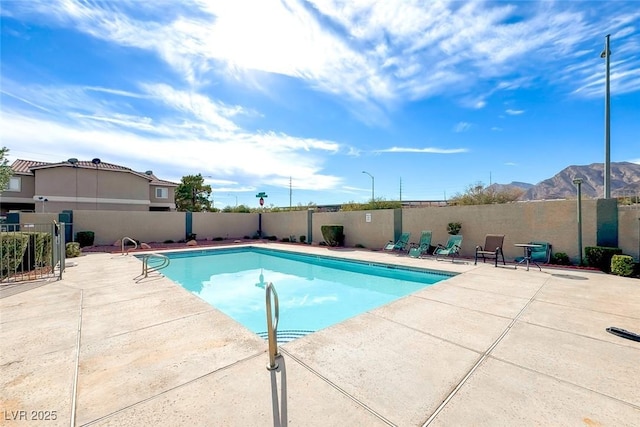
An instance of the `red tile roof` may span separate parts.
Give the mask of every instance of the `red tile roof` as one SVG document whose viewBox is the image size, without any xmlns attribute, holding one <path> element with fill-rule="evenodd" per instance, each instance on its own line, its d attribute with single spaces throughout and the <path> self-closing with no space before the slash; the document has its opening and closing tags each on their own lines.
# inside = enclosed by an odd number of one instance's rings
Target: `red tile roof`
<svg viewBox="0 0 640 427">
<path fill-rule="evenodd" d="M 152 173 L 138 172 L 126 167 L 106 162 L 102 162 L 95 164 L 91 161 L 86 161 L 80 160 L 73 164 L 66 161 L 55 163 L 27 160 L 16 159 L 11 166 L 15 175 L 34 175 L 33 170 L 58 167 L 75 167 L 93 169 L 107 170 L 127 172 L 149 179 L 151 185 L 179 186 L 172 182 L 159 179 Z"/>
</svg>

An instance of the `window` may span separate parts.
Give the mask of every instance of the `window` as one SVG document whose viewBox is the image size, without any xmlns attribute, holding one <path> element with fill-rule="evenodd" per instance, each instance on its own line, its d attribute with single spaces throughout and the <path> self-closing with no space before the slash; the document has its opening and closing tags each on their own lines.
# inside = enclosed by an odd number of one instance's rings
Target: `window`
<svg viewBox="0 0 640 427">
<path fill-rule="evenodd" d="M 167 199 L 168 197 L 168 189 L 166 188 L 156 188 L 155 190 L 156 198 L 161 199 Z"/>
<path fill-rule="evenodd" d="M 10 177 L 10 178 L 6 192 L 7 191 L 20 192 L 21 190 L 21 178 L 19 177 Z"/>
</svg>

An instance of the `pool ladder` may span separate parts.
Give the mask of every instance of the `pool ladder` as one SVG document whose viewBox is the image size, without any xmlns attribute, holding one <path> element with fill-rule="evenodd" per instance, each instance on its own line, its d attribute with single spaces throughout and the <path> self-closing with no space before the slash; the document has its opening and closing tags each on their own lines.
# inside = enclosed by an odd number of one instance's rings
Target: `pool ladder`
<svg viewBox="0 0 640 427">
<path fill-rule="evenodd" d="M 128 248 L 125 254 L 125 242 L 127 241 L 133 243 L 134 247 L 133 249 L 136 250 L 138 246 L 136 241 L 129 237 L 126 236 L 121 239 L 121 255 L 128 255 L 129 250 Z"/>
<path fill-rule="evenodd" d="M 142 255 L 142 274 L 137 277 L 147 278 L 149 273 L 157 271 L 167 267 L 170 263 L 170 259 L 164 255 L 156 253 L 150 253 Z M 157 262 L 150 266 L 150 261 L 154 260 Z"/>
<path fill-rule="evenodd" d="M 279 307 L 278 296 L 274 286 L 270 281 L 265 287 L 266 301 L 267 328 L 269 351 L 269 363 L 266 368 L 269 370 L 276 370 L 279 366 L 275 360 L 280 355 L 278 351 L 277 340 L 277 329 L 279 317 Z M 275 320 L 272 314 L 272 293 L 273 297 L 275 312 Z"/>
</svg>

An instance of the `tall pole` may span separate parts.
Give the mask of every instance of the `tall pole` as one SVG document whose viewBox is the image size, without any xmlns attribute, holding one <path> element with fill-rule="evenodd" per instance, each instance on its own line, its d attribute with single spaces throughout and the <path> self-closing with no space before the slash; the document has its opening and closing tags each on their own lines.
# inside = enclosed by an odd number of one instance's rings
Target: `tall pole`
<svg viewBox="0 0 640 427">
<path fill-rule="evenodd" d="M 362 173 L 369 175 L 371 179 L 372 183 L 372 193 L 371 200 L 372 204 L 375 200 L 374 191 L 374 176 L 369 173 L 365 171 L 362 171 Z"/>
<path fill-rule="evenodd" d="M 577 187 L 577 225 L 578 241 L 579 261 L 579 265 L 583 265 L 582 242 L 582 218 L 581 195 L 581 189 L 582 179 L 578 178 L 574 178 L 573 182 Z"/>
<path fill-rule="evenodd" d="M 605 59 L 606 68 L 605 77 L 605 152 L 604 175 L 604 198 L 607 199 L 611 198 L 610 179 L 611 181 L 610 150 L 610 57 L 611 53 L 609 48 L 610 44 L 610 35 L 606 35 L 605 40 L 605 48 L 600 57 Z"/>
</svg>

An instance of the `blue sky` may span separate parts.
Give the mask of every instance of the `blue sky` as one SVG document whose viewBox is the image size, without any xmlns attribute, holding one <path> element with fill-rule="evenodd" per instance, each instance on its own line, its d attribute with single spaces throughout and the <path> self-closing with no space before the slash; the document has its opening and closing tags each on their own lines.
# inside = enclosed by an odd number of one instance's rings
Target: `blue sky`
<svg viewBox="0 0 640 427">
<path fill-rule="evenodd" d="M 606 35 L 611 33 L 611 161 L 640 161 L 640 1 L 514 1 L 510 2 L 323 0 L 161 0 L 147 1 L 1 0 L 1 144 L 10 148 L 10 161 L 17 158 L 55 162 L 73 157 L 88 161 L 95 157 L 140 171 L 151 170 L 161 178 L 177 182 L 185 175 L 201 173 L 213 187 L 215 207 L 242 203 L 257 207 L 256 192 L 268 193 L 267 205 L 327 204 L 370 200 L 373 180 L 376 198 L 414 200 L 450 198 L 475 183 L 541 182 L 568 166 L 604 162 L 605 61 L 600 58 Z"/>
</svg>

